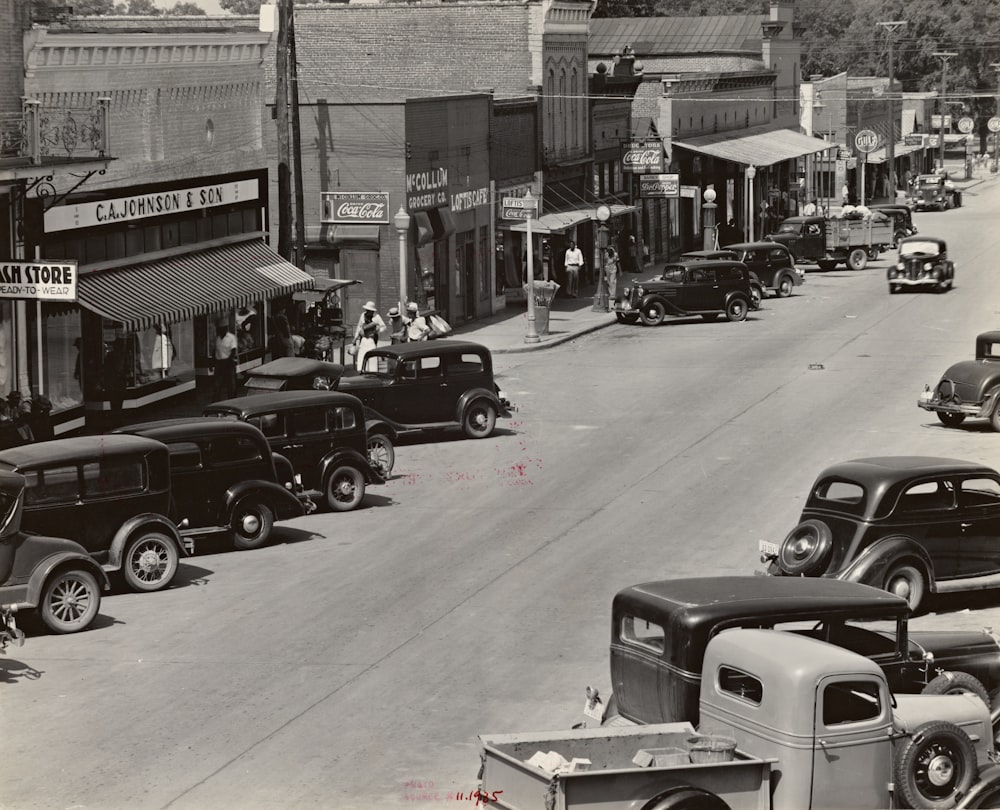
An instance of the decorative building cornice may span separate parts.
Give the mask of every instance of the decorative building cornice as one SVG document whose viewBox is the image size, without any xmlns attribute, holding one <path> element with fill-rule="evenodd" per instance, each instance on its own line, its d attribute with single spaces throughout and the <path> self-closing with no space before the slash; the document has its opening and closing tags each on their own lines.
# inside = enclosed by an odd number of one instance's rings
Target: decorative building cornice
<svg viewBox="0 0 1000 810">
<path fill-rule="evenodd" d="M 165 68 L 188 67 L 258 65 L 262 63 L 269 35 L 251 32 L 164 34 L 136 34 L 120 31 L 96 33 L 50 33 L 45 29 L 34 29 L 25 35 L 25 62 L 26 78 L 32 78 L 37 71 L 105 69 L 160 70 Z"/>
</svg>

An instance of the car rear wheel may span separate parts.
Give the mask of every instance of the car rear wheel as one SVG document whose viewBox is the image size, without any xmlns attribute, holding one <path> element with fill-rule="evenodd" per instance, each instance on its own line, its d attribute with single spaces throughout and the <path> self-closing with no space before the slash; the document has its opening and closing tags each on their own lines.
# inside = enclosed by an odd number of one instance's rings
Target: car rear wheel
<svg viewBox="0 0 1000 810">
<path fill-rule="evenodd" d="M 388 478 L 392 471 L 394 464 L 394 446 L 386 433 L 378 432 L 369 435 L 367 442 L 369 461 L 374 469 L 378 471 L 384 478 Z"/>
<path fill-rule="evenodd" d="M 463 417 L 463 430 L 466 436 L 473 439 L 485 438 L 491 435 L 495 426 L 496 416 L 496 410 L 492 404 L 485 400 L 476 400 L 468 406 Z"/>
<path fill-rule="evenodd" d="M 863 270 L 867 267 L 868 259 L 868 253 L 862 248 L 853 248 L 848 257 L 848 267 L 852 270 L 859 271 Z"/>
<path fill-rule="evenodd" d="M 100 586 L 95 576 L 87 570 L 71 569 L 57 573 L 46 583 L 39 609 L 39 613 L 44 624 L 54 634 L 68 634 L 86 629 L 98 614 L 101 600 Z"/>
<path fill-rule="evenodd" d="M 178 551 L 172 539 L 161 532 L 152 531 L 140 535 L 128 545 L 123 564 L 123 575 L 126 583 L 132 590 L 142 592 L 153 592 L 166 587 L 175 575 L 178 564 Z"/>
<path fill-rule="evenodd" d="M 997 402 L 991 415 L 990 420 L 991 425 L 994 431 L 1000 432 L 1000 396 L 998 396 Z"/>
<path fill-rule="evenodd" d="M 977 774 L 976 753 L 969 736 L 955 724 L 945 721 L 931 721 L 918 727 L 911 736 L 897 751 L 894 763 L 894 782 L 906 807 L 927 809 L 953 807 L 960 797 L 972 786 Z"/>
<path fill-rule="evenodd" d="M 821 260 L 817 262 L 817 263 L 820 270 L 826 272 L 834 270 L 838 262 L 830 260 Z"/>
<path fill-rule="evenodd" d="M 777 291 L 778 298 L 788 298 L 793 293 L 794 282 L 792 278 L 786 275 L 781 277 Z"/>
<path fill-rule="evenodd" d="M 949 427 L 958 427 L 964 422 L 966 417 L 965 414 L 959 413 L 937 411 L 937 417 L 942 424 Z"/>
<path fill-rule="evenodd" d="M 889 592 L 906 599 L 912 613 L 917 613 L 924 597 L 926 589 L 926 581 L 921 571 L 912 564 L 901 564 L 892 568 L 885 578 L 883 589 Z"/>
<path fill-rule="evenodd" d="M 332 511 L 342 512 L 353 510 L 362 502 L 365 492 L 365 481 L 362 472 L 354 466 L 343 465 L 334 469 L 328 478 L 325 490 L 327 504 Z"/>
<path fill-rule="evenodd" d="M 980 680 L 965 672 L 949 672 L 942 673 L 929 682 L 922 690 L 920 694 L 935 695 L 962 694 L 973 694 L 980 698 L 989 709 L 990 705 L 990 697 L 985 687 Z"/>
<path fill-rule="evenodd" d="M 274 518 L 272 510 L 266 505 L 258 502 L 252 498 L 245 498 L 236 505 L 233 511 L 231 521 L 234 547 L 239 550 L 249 550 L 261 547 L 268 541 L 273 526 Z"/>
<path fill-rule="evenodd" d="M 819 520 L 809 519 L 801 523 L 786 536 L 779 549 L 778 562 L 780 568 L 787 574 L 799 576 L 808 576 L 822 573 L 832 552 L 832 531 L 827 524 Z"/>
<path fill-rule="evenodd" d="M 748 304 L 743 298 L 733 297 L 726 304 L 725 314 L 728 321 L 733 322 L 745 321 L 748 313 Z"/>
<path fill-rule="evenodd" d="M 658 326 L 664 321 L 666 314 L 666 309 L 664 304 L 659 301 L 651 301 L 642 308 L 640 317 L 644 325 L 649 326 Z"/>
<path fill-rule="evenodd" d="M 615 312 L 616 318 L 619 323 L 634 325 L 639 321 L 639 315 L 635 313 L 628 313 L 628 314 L 617 312 Z"/>
</svg>

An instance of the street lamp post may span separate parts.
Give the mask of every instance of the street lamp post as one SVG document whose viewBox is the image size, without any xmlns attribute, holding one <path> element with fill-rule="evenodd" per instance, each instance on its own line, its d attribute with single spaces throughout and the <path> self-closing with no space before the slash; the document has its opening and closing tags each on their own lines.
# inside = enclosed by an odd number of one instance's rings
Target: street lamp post
<svg viewBox="0 0 1000 810">
<path fill-rule="evenodd" d="M 398 233 L 399 241 L 399 310 L 401 314 L 405 314 L 407 301 L 407 273 L 406 268 L 407 236 L 410 225 L 411 218 L 401 204 L 399 210 L 394 216 L 393 223 Z"/>
<path fill-rule="evenodd" d="M 947 67 L 949 59 L 958 55 L 956 52 L 935 52 L 931 55 L 942 60 L 942 65 L 940 115 L 940 122 L 939 135 L 940 139 L 939 148 L 939 155 L 940 169 L 944 169 L 945 142 L 944 131 L 946 104 L 947 74 Z"/>
<path fill-rule="evenodd" d="M 540 343 L 540 338 L 536 330 L 534 288 L 534 253 L 531 224 L 537 208 L 538 199 L 529 191 L 522 199 L 522 206 L 525 213 L 527 248 L 527 332 L 524 338 L 524 342 L 530 344 Z"/>
<path fill-rule="evenodd" d="M 751 164 L 746 168 L 746 175 L 749 185 L 747 205 L 748 209 L 748 241 L 754 242 L 754 218 L 755 214 L 754 199 L 754 180 L 756 173 L 756 167 Z"/>
<path fill-rule="evenodd" d="M 703 223 L 703 247 L 706 251 L 715 249 L 716 210 L 717 206 L 715 202 L 717 196 L 713 186 L 708 186 L 703 193 L 703 198 L 704 202 L 703 207 L 704 212 Z"/>
<path fill-rule="evenodd" d="M 603 204 L 597 207 L 595 214 L 599 222 L 598 231 L 598 244 L 600 275 L 594 297 L 592 311 L 598 312 L 609 311 L 609 288 L 606 270 L 606 250 L 608 243 L 608 227 L 606 223 L 610 219 L 611 211 L 609 207 Z"/>
</svg>

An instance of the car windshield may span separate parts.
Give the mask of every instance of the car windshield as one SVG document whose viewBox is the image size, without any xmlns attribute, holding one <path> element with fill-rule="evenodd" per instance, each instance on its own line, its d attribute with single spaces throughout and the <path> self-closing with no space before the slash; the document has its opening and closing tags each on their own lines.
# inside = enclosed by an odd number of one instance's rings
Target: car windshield
<svg viewBox="0 0 1000 810">
<path fill-rule="evenodd" d="M 379 354 L 369 354 L 365 359 L 361 373 L 367 375 L 393 377 L 395 376 L 398 360 L 396 357 Z"/>
<path fill-rule="evenodd" d="M 801 227 L 801 223 L 793 222 L 785 222 L 780 224 L 777 230 L 777 233 L 799 233 Z"/>
<path fill-rule="evenodd" d="M 669 267 L 670 266 L 664 268 L 662 275 L 661 275 L 659 280 L 679 283 L 684 281 L 684 268 L 679 266 Z"/>
<path fill-rule="evenodd" d="M 940 251 L 940 247 L 937 242 L 931 241 L 918 240 L 904 243 L 900 245 L 900 251 L 899 255 L 902 257 L 909 256 L 934 256 L 938 255 Z"/>
</svg>

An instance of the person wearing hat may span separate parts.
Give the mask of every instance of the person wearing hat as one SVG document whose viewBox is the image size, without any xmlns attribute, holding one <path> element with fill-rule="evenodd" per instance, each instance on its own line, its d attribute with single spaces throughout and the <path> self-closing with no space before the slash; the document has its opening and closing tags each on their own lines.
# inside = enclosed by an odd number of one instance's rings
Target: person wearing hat
<svg viewBox="0 0 1000 810">
<path fill-rule="evenodd" d="M 364 325 L 373 321 L 377 326 L 376 342 L 378 335 L 385 333 L 387 328 L 385 322 L 377 312 L 374 301 L 368 301 L 364 304 L 362 313 L 354 333 L 354 342 L 356 346 L 362 338 Z"/>
<path fill-rule="evenodd" d="M 419 306 L 414 302 L 410 302 L 407 306 L 407 319 L 406 323 L 407 337 L 408 341 L 414 341 L 423 340 L 427 338 L 431 331 L 426 319 L 419 315 Z"/>
<path fill-rule="evenodd" d="M 398 306 L 393 306 L 388 312 L 391 343 L 396 344 L 407 341 L 407 327 L 403 317 Z"/>
<path fill-rule="evenodd" d="M 220 319 L 216 326 L 216 336 L 213 355 L 214 365 L 214 393 L 216 400 L 228 399 L 236 396 L 236 373 L 238 341 L 229 328 L 228 320 Z"/>
</svg>

